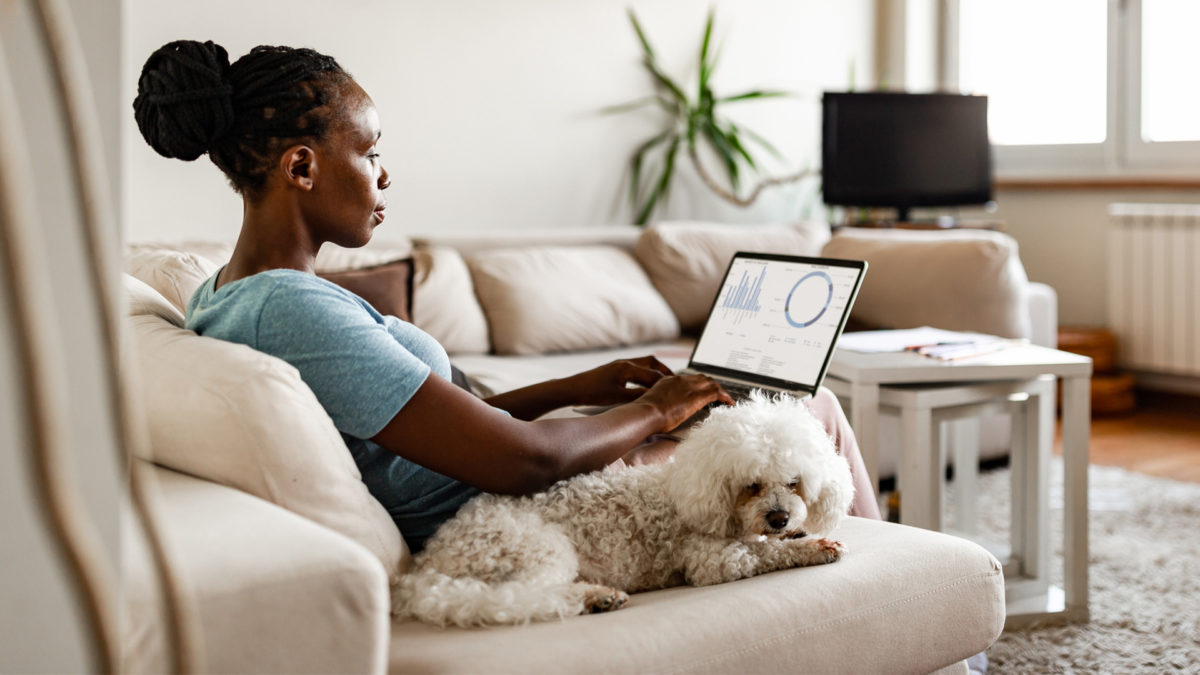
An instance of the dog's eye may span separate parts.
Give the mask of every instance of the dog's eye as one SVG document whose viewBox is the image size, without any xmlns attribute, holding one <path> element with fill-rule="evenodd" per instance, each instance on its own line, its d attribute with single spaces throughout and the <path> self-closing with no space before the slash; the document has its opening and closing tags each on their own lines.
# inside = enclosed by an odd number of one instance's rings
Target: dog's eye
<svg viewBox="0 0 1200 675">
<path fill-rule="evenodd" d="M 746 491 L 751 495 L 756 495 L 760 492 L 762 487 L 760 483 L 754 483 L 746 487 Z"/>
<path fill-rule="evenodd" d="M 792 480 L 792 481 L 788 483 L 788 487 L 793 489 L 796 488 L 799 484 L 799 480 Z"/>
</svg>

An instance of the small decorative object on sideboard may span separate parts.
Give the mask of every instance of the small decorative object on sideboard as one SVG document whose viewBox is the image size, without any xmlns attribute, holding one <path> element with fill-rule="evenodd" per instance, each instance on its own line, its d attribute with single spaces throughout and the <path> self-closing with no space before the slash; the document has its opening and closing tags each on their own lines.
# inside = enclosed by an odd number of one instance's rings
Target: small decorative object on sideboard
<svg viewBox="0 0 1200 675">
<path fill-rule="evenodd" d="M 1116 415 L 1132 413 L 1136 406 L 1133 374 L 1117 370 L 1118 341 L 1114 333 L 1102 327 L 1061 327 L 1058 332 L 1058 345 L 1061 350 L 1090 357 L 1093 361 L 1093 374 L 1091 382 L 1091 407 L 1093 415 Z"/>
</svg>

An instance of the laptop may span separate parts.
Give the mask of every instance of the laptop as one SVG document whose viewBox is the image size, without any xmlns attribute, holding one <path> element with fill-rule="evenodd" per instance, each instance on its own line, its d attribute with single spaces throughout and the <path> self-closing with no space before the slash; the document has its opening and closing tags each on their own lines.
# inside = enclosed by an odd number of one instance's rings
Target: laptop
<svg viewBox="0 0 1200 675">
<path fill-rule="evenodd" d="M 744 252 L 734 254 L 684 373 L 702 373 L 719 381 L 735 400 L 747 396 L 752 389 L 787 393 L 802 399 L 812 396 L 822 383 L 835 348 L 849 316 L 867 268 L 866 261 Z"/>
</svg>

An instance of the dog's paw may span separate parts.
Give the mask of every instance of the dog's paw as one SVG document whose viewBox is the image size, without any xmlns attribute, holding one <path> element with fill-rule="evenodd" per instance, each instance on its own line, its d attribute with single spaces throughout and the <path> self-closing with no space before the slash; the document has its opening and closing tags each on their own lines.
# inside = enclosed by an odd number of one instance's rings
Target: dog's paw
<svg viewBox="0 0 1200 675">
<path fill-rule="evenodd" d="M 815 541 L 814 543 L 818 559 L 822 565 L 834 562 L 840 559 L 846 550 L 845 546 L 840 542 L 821 538 Z"/>
<path fill-rule="evenodd" d="M 622 607 L 629 599 L 629 595 L 623 591 L 607 587 L 596 586 L 588 590 L 584 598 L 584 613 L 598 613 L 614 611 Z"/>
</svg>

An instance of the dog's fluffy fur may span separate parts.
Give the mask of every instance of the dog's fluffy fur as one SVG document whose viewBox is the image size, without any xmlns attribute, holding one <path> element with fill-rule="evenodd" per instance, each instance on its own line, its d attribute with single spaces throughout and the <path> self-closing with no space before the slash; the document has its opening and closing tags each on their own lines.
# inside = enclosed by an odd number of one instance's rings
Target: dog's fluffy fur
<svg viewBox="0 0 1200 675">
<path fill-rule="evenodd" d="M 817 537 L 834 529 L 847 511 L 854 492 L 846 461 L 835 453 L 830 437 L 801 401 L 757 395 L 737 406 L 716 409 L 679 445 L 673 462 L 661 466 L 597 472 L 562 481 L 545 492 L 519 498 L 491 495 L 478 496 L 439 529 L 413 561 L 413 571 L 399 580 L 393 599 L 393 613 L 435 624 L 467 626 L 520 623 L 620 608 L 630 593 L 682 584 L 711 585 L 781 569 L 834 562 L 845 552 L 842 544 Z"/>
</svg>

